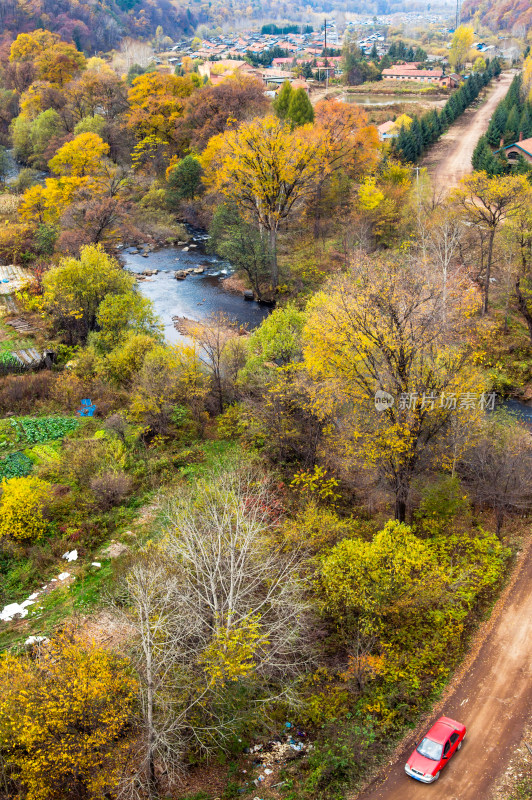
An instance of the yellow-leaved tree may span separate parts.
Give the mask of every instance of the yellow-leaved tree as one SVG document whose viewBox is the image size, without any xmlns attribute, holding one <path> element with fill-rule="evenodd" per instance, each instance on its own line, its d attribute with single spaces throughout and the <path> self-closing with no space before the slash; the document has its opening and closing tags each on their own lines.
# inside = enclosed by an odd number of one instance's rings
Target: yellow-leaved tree
<svg viewBox="0 0 532 800">
<path fill-rule="evenodd" d="M 453 70 L 460 71 L 465 64 L 471 47 L 474 40 L 474 32 L 472 26 L 460 25 L 455 31 L 453 35 L 449 56 L 449 61 Z"/>
<path fill-rule="evenodd" d="M 279 277 L 277 255 L 278 236 L 280 227 L 295 216 L 303 204 L 312 194 L 318 181 L 330 168 L 327 161 L 326 138 L 313 130 L 311 125 L 301 126 L 293 130 L 275 116 L 271 115 L 264 118 L 257 118 L 223 134 L 213 137 L 203 154 L 204 182 L 211 191 L 219 192 L 236 205 L 242 216 L 268 235 L 271 258 L 271 283 L 273 288 L 277 288 Z"/>
<path fill-rule="evenodd" d="M 471 308 L 464 309 L 442 324 L 442 289 L 429 283 L 407 263 L 373 260 L 355 265 L 350 274 L 334 280 L 310 300 L 304 334 L 304 365 L 310 385 L 312 407 L 324 422 L 329 453 L 334 451 L 337 465 L 348 473 L 357 470 L 373 472 L 373 480 L 385 483 L 394 493 L 396 518 L 404 522 L 414 478 L 429 465 L 454 464 L 461 445 L 465 426 L 455 424 L 465 419 L 471 436 L 487 402 L 482 376 L 473 368 L 471 349 L 468 345 L 468 328 Z"/>
<path fill-rule="evenodd" d="M 109 146 L 95 133 L 88 132 L 79 134 L 75 139 L 63 145 L 49 163 L 49 167 L 52 172 L 60 176 L 81 178 L 94 177 L 102 171 L 103 166 L 102 159 L 109 154 Z"/>
<path fill-rule="evenodd" d="M 487 250 L 484 271 L 478 276 L 484 285 L 483 313 L 487 314 L 489 307 L 489 293 L 492 275 L 493 258 L 495 238 L 504 222 L 509 220 L 517 213 L 527 196 L 530 187 L 526 175 L 512 175 L 489 177 L 485 171 L 479 171 L 465 177 L 451 196 L 460 213 L 473 230 L 487 240 Z"/>
<path fill-rule="evenodd" d="M 74 200 L 81 190 L 89 192 L 93 198 L 104 196 L 108 189 L 102 179 L 106 172 L 106 157 L 109 152 L 109 146 L 95 133 L 88 132 L 80 134 L 74 139 L 64 144 L 49 162 L 49 169 L 59 177 L 46 179 L 45 184 L 33 186 L 25 192 L 20 208 L 21 220 L 35 224 L 56 224 L 65 210 Z"/>
<path fill-rule="evenodd" d="M 68 797 L 90 800 L 115 796 L 129 754 L 134 702 L 137 686 L 126 660 L 66 632 L 40 646 L 37 658 L 5 654 L 0 661 L 0 750 L 11 779 L 26 800 L 63 800 Z"/>
</svg>

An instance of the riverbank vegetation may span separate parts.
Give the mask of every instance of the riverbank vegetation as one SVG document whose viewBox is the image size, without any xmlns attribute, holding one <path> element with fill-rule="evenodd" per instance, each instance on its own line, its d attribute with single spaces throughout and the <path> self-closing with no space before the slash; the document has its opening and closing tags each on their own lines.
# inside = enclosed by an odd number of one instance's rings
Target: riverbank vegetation
<svg viewBox="0 0 532 800">
<path fill-rule="evenodd" d="M 0 344 L 36 346 L 50 354 L 44 369 L 0 376 L 0 647 L 0 765 L 3 796 L 15 799 L 256 797 L 272 800 L 338 800 L 365 778 L 442 689 L 505 580 L 532 507 L 529 479 L 532 454 L 527 430 L 495 404 L 496 394 L 528 397 L 532 383 L 531 188 L 526 175 L 492 177 L 477 171 L 444 197 L 433 191 L 425 173 L 396 158 L 359 107 L 328 99 L 312 107 L 304 91 L 284 87 L 272 105 L 255 80 L 235 75 L 214 86 L 195 74 L 141 73 L 130 82 L 46 31 L 19 36 L 2 62 L 3 144 L 12 144 L 25 169 L 0 195 L 0 260 L 26 267 L 25 284 L 4 301 Z M 223 314 L 188 322 L 188 336 L 175 346 L 165 342 L 155 310 L 118 259 L 123 243 L 182 242 L 187 221 L 210 229 L 209 246 L 231 261 L 256 297 L 271 304 L 272 312 L 259 327 L 245 333 Z"/>
</svg>

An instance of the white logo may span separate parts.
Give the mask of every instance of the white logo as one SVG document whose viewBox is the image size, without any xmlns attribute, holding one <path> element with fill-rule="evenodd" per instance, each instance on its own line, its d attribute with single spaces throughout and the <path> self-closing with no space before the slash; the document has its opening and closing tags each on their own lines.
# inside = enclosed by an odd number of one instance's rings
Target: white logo
<svg viewBox="0 0 532 800">
<path fill-rule="evenodd" d="M 375 406 L 376 410 L 380 412 L 384 411 L 394 405 L 394 399 L 392 395 L 382 390 L 378 390 L 375 394 Z"/>
</svg>

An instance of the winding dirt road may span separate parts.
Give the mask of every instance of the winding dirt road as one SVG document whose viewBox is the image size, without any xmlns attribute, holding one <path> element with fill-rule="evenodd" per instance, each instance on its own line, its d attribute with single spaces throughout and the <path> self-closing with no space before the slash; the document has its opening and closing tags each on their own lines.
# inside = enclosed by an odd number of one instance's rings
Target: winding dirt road
<svg viewBox="0 0 532 800">
<path fill-rule="evenodd" d="M 532 537 L 529 537 L 516 566 L 510 582 L 499 599 L 488 621 L 482 626 L 465 663 L 453 680 L 445 696 L 409 739 L 401 744 L 391 761 L 364 792 L 358 795 L 358 800 L 426 800 L 430 795 L 430 800 L 488 800 L 493 783 L 504 771 L 521 738 L 532 711 Z M 462 749 L 451 760 L 436 783 L 426 787 L 405 775 L 404 766 L 415 742 L 420 740 L 427 729 L 442 713 L 466 724 L 467 732 Z"/>
<path fill-rule="evenodd" d="M 513 77 L 513 73 L 508 72 L 501 75 L 500 81 L 489 90 L 486 101 L 477 109 L 469 109 L 453 124 L 447 132 L 428 152 L 422 162 L 422 166 L 426 167 L 435 187 L 446 189 L 457 185 L 460 179 L 472 171 L 471 159 L 475 147 L 479 139 L 486 131 L 491 117 L 497 105 L 506 93 Z"/>
</svg>

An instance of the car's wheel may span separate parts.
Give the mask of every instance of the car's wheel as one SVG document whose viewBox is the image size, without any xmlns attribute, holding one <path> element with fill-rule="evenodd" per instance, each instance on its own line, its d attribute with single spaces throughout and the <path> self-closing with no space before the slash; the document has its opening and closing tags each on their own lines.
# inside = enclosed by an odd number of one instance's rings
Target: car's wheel
<svg viewBox="0 0 532 800">
<path fill-rule="evenodd" d="M 460 750 L 462 746 L 462 742 L 460 742 L 457 748 L 457 750 Z"/>
<path fill-rule="evenodd" d="M 436 781 L 438 779 L 440 775 L 440 771 L 438 771 L 434 776 L 434 781 Z"/>
</svg>

